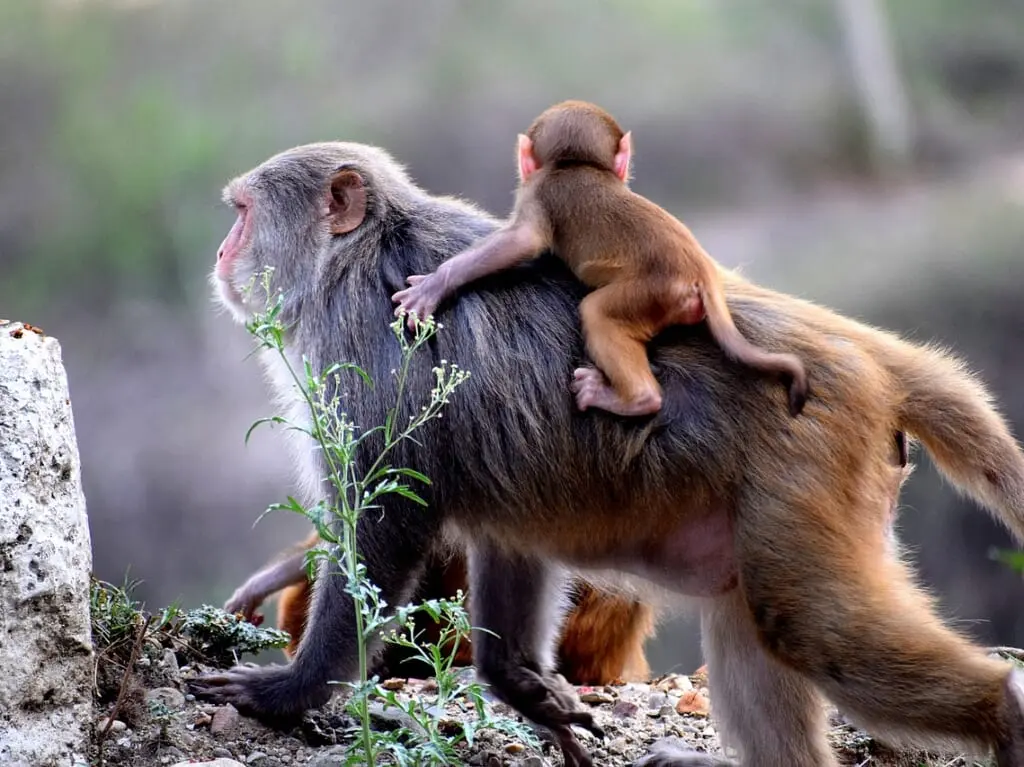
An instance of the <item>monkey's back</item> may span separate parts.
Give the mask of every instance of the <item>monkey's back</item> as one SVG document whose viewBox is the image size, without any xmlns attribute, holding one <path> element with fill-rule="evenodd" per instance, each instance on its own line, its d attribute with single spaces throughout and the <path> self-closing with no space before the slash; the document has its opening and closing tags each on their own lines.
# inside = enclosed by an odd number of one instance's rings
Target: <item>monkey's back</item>
<svg viewBox="0 0 1024 767">
<path fill-rule="evenodd" d="M 685 225 L 658 205 L 631 190 L 609 171 L 581 164 L 550 169 L 537 183 L 536 198 L 547 213 L 552 232 L 554 251 L 586 285 L 596 288 L 621 279 L 635 279 L 658 282 L 694 276 L 694 263 L 709 258 Z"/>
</svg>

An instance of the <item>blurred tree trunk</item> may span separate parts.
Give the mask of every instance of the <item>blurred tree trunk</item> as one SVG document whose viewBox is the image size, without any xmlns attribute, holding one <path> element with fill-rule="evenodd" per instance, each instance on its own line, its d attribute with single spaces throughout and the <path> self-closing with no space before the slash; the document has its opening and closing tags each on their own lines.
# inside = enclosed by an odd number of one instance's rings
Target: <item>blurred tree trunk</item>
<svg viewBox="0 0 1024 767">
<path fill-rule="evenodd" d="M 913 147 L 913 133 L 911 113 L 890 32 L 884 0 L 836 0 L 845 53 L 851 68 L 867 129 L 871 160 L 875 170 L 879 172 L 906 167 L 911 158 Z"/>
</svg>

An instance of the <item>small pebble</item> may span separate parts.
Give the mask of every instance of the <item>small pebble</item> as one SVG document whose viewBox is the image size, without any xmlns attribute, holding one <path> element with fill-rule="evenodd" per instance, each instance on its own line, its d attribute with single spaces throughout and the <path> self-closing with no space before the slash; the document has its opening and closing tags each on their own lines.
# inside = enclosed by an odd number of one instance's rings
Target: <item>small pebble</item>
<svg viewBox="0 0 1024 767">
<path fill-rule="evenodd" d="M 515 755 L 521 753 L 526 750 L 526 746 L 518 742 L 514 742 L 509 744 L 505 747 L 505 751 L 511 755 Z"/>
<path fill-rule="evenodd" d="M 546 767 L 546 763 L 540 756 L 530 756 L 521 760 L 517 763 L 519 767 Z"/>
<path fill-rule="evenodd" d="M 625 753 L 628 748 L 628 744 L 625 738 L 620 737 L 612 740 L 607 746 L 607 750 L 612 753 L 620 755 Z"/>
<path fill-rule="evenodd" d="M 220 747 L 212 748 L 212 753 L 214 757 L 231 759 L 233 757 L 232 753 L 228 750 L 224 748 Z"/>
<path fill-rule="evenodd" d="M 148 690 L 145 695 L 147 702 L 160 704 L 173 711 L 180 709 L 185 706 L 185 695 L 176 689 L 171 687 L 160 687 L 150 690 Z"/>
<path fill-rule="evenodd" d="M 668 697 L 664 692 L 656 691 L 650 693 L 647 698 L 647 705 L 649 709 L 656 710 L 668 704 Z"/>
<path fill-rule="evenodd" d="M 381 687 L 385 689 L 385 690 L 396 691 L 402 690 L 406 685 L 406 680 L 401 678 L 393 678 L 385 680 L 381 683 Z"/>
<path fill-rule="evenodd" d="M 174 765 L 173 767 L 245 767 L 241 763 L 229 758 L 218 758 L 213 760 L 200 762 L 184 761 Z"/>
<path fill-rule="evenodd" d="M 636 714 L 640 707 L 635 703 L 625 700 L 619 700 L 614 705 L 612 709 L 612 715 L 619 718 L 624 719 L 632 718 Z"/>
<path fill-rule="evenodd" d="M 127 724 L 120 720 L 114 720 L 110 727 L 109 733 L 118 734 L 125 732 L 127 729 Z M 109 717 L 103 717 L 98 721 L 97 726 L 98 731 L 101 732 L 105 729 L 109 720 Z"/>
<path fill-rule="evenodd" d="M 346 748 L 343 746 L 334 746 L 323 750 L 319 750 L 313 754 L 306 764 L 306 767 L 337 767 L 345 762 Z"/>
<path fill-rule="evenodd" d="M 213 715 L 210 725 L 210 732 L 213 734 L 223 734 L 228 732 L 237 726 L 240 716 L 237 710 L 233 705 L 228 704 L 218 709 Z"/>
<path fill-rule="evenodd" d="M 693 689 L 693 684 L 689 678 L 681 675 L 673 674 L 663 679 L 657 684 L 657 688 L 665 692 L 680 691 L 687 691 Z"/>
<path fill-rule="evenodd" d="M 676 704 L 676 711 L 681 714 L 685 714 L 699 716 L 707 716 L 710 711 L 710 703 L 707 698 L 694 689 L 690 691 L 683 693 Z"/>
<path fill-rule="evenodd" d="M 262 752 L 258 751 L 254 751 L 247 756 L 245 760 L 247 764 L 251 764 L 268 758 L 266 754 Z"/>
<path fill-rule="evenodd" d="M 590 704 L 610 704 L 614 702 L 613 696 L 601 690 L 589 690 L 580 695 L 580 701 Z"/>
</svg>

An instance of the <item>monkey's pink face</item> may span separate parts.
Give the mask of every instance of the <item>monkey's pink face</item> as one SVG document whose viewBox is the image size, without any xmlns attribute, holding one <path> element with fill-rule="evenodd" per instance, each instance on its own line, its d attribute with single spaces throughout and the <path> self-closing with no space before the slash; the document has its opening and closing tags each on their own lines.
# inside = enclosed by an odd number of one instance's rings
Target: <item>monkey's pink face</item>
<svg viewBox="0 0 1024 767">
<path fill-rule="evenodd" d="M 225 191 L 225 200 L 236 210 L 236 220 L 218 249 L 215 268 L 212 276 L 222 303 L 242 322 L 246 318 L 247 308 L 242 292 L 247 282 L 251 280 L 251 269 L 247 268 L 246 261 L 252 238 L 252 217 L 250 213 L 252 199 L 243 189 L 235 185 L 230 185 Z"/>
</svg>

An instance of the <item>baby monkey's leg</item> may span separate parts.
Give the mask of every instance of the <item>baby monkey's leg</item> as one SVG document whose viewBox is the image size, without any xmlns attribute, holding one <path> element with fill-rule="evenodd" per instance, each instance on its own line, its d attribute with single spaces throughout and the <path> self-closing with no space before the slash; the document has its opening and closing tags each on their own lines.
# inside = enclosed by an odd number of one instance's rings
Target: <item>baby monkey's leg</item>
<svg viewBox="0 0 1024 767">
<path fill-rule="evenodd" d="M 599 369 L 579 368 L 574 373 L 573 389 L 580 411 L 593 406 L 625 417 L 650 414 L 659 411 L 662 401 L 661 388 L 651 372 L 647 356 L 646 344 L 658 329 L 650 320 L 654 312 L 643 285 L 630 283 L 608 285 L 591 292 L 581 301 L 580 312 L 587 351 Z"/>
</svg>

